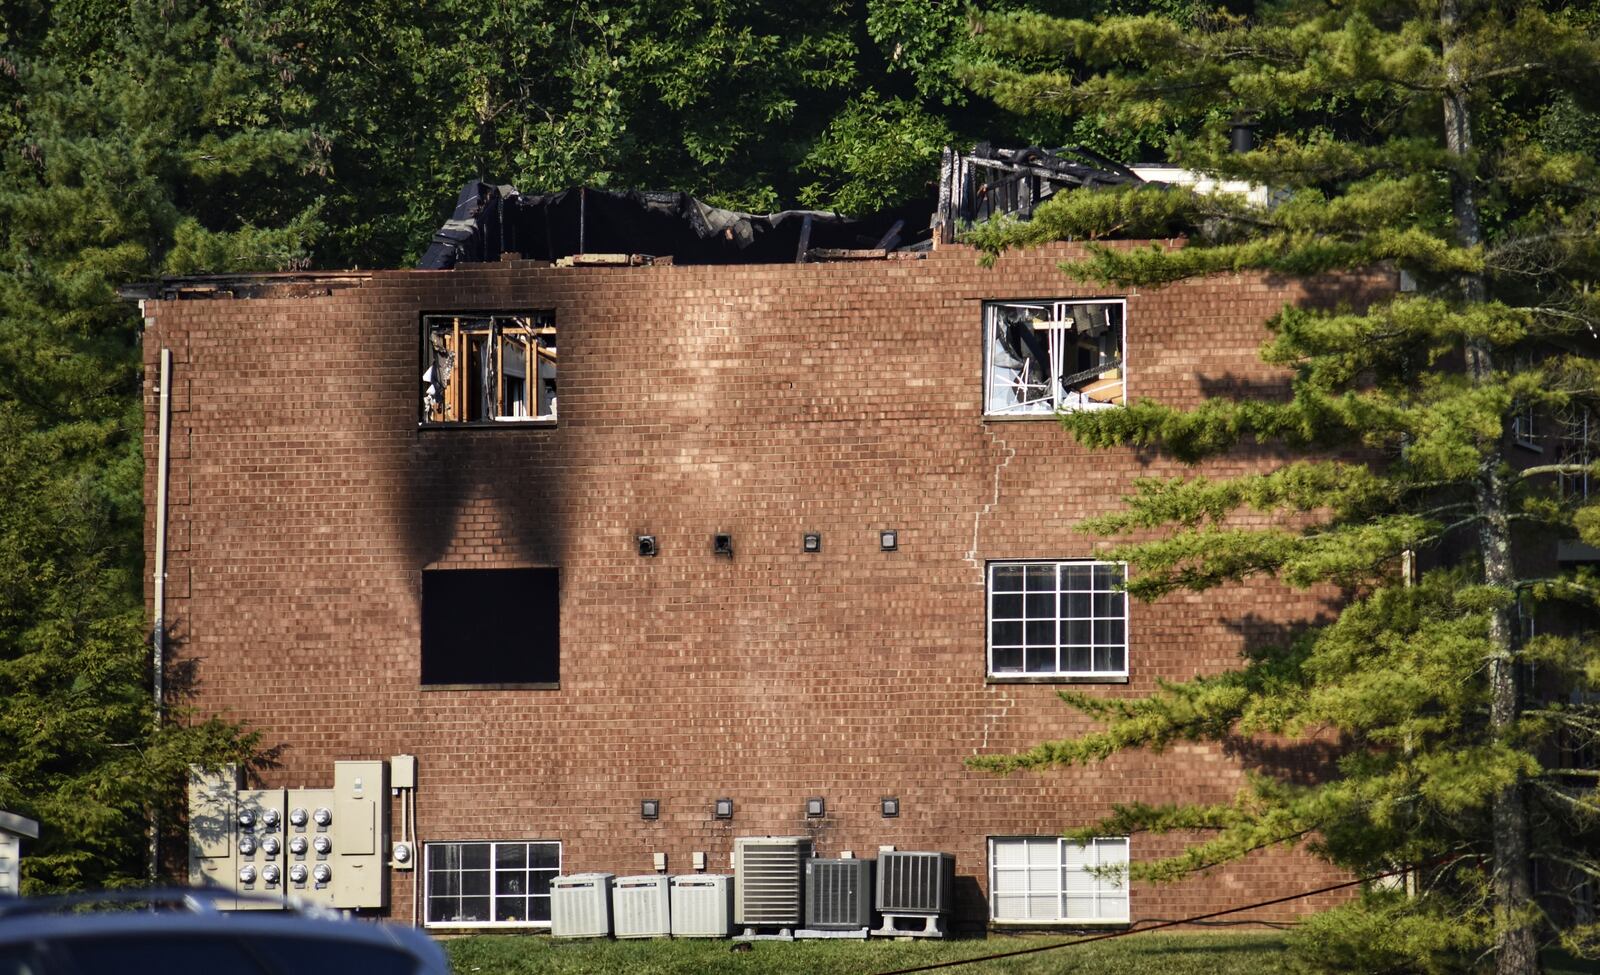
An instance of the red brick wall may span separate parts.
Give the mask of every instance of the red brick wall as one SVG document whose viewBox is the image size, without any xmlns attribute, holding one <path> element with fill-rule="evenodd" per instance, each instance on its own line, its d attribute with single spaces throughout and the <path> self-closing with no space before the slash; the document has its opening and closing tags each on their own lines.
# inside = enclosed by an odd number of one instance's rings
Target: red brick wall
<svg viewBox="0 0 1600 975">
<path fill-rule="evenodd" d="M 168 618 L 180 637 L 176 657 L 196 662 L 199 709 L 247 721 L 284 750 L 267 786 L 329 785 L 334 759 L 418 755 L 421 839 L 561 839 L 567 871 L 650 872 L 653 851 L 686 873 L 695 850 L 725 873 L 734 835 L 813 834 L 822 855 L 892 846 L 955 852 L 965 918 L 982 920 L 987 835 L 1051 834 L 1095 820 L 1117 801 L 1225 800 L 1241 786 L 1241 761 L 1212 748 L 1178 747 L 1165 756 L 1125 755 L 1091 768 L 1001 777 L 965 770 L 962 760 L 1088 729 L 1049 686 L 985 682 L 985 559 L 1088 557 L 1098 542 L 1074 528 L 1081 517 L 1113 510 L 1134 477 L 1179 474 L 1173 462 L 1129 450 L 1086 452 L 1051 422 L 983 419 L 981 300 L 1124 294 L 1067 283 L 1055 266 L 1073 248 L 1063 244 L 980 267 L 973 251 L 951 247 L 919 260 L 814 265 L 555 269 L 508 265 L 435 272 L 377 272 L 366 285 L 319 298 L 149 302 L 145 346 L 152 505 L 158 350 L 174 351 Z M 421 690 L 418 680 L 420 569 L 558 565 L 562 569 L 560 690 Z M 419 316 L 426 311 L 554 309 L 560 332 L 560 426 L 552 428 L 418 430 Z M 1304 288 L 1255 276 L 1228 276 L 1127 294 L 1128 394 L 1192 404 L 1208 382 L 1276 379 L 1255 359 L 1264 320 Z M 1233 663 L 1246 637 L 1327 610 L 1315 597 L 1265 585 L 1178 596 L 1130 610 L 1130 682 L 1089 688 L 1095 695 L 1128 696 Z M 1273 853 L 1199 881 L 1133 889 L 1133 917 L 1174 917 L 1291 893 L 1333 876 L 1305 855 Z M 1177 840 L 1135 836 L 1136 859 L 1175 852 Z M 711 555 L 712 532 L 734 535 L 733 560 Z M 409 882 L 394 884 L 393 914 L 410 916 Z M 658 558 L 635 555 L 636 533 L 659 537 Z M 731 823 L 710 818 L 717 796 L 736 800 Z M 663 800 L 659 822 L 640 821 L 640 798 Z M 879 552 L 876 530 L 898 529 L 899 552 Z M 827 819 L 806 821 L 803 801 L 825 796 Z M 824 533 L 821 555 L 800 553 L 804 531 Z M 880 819 L 879 797 L 899 796 L 901 817 Z M 1260 463 L 1244 456 L 1209 468 L 1220 475 Z"/>
</svg>

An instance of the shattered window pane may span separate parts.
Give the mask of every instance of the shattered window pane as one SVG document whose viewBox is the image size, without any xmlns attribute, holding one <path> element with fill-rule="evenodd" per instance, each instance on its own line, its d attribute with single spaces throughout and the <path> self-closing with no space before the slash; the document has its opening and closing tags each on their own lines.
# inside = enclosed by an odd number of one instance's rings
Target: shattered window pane
<svg viewBox="0 0 1600 975">
<path fill-rule="evenodd" d="M 1125 304 L 1120 298 L 1076 301 L 1008 301 L 987 303 L 984 307 L 986 339 L 986 413 L 1006 415 L 1049 415 L 1062 410 L 1105 408 L 1125 402 L 1124 327 Z"/>
<path fill-rule="evenodd" d="M 556 419 L 557 404 L 556 381 L 557 346 L 553 314 L 549 312 L 484 315 L 428 315 L 423 322 L 422 418 L 424 423 L 493 423 Z"/>
<path fill-rule="evenodd" d="M 996 676 L 1051 676 L 1055 677 L 1120 676 L 1126 675 L 1126 596 L 1121 590 L 1124 568 L 1118 564 L 1088 561 L 1058 562 L 998 563 L 989 565 L 989 674 Z"/>
</svg>

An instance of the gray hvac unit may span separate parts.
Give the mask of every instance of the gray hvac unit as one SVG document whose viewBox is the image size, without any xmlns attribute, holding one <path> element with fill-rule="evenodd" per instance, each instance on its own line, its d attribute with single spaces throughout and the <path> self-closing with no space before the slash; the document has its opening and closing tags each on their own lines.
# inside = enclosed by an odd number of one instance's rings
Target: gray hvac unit
<svg viewBox="0 0 1600 975">
<path fill-rule="evenodd" d="M 732 933 L 733 902 L 733 878 L 726 875 L 702 875 L 675 876 L 670 879 L 670 895 L 671 934 L 675 937 L 701 937 L 722 938 Z"/>
<path fill-rule="evenodd" d="M 576 938 L 609 936 L 611 929 L 611 889 L 614 875 L 607 873 L 587 873 L 556 877 L 551 880 L 551 932 L 554 937 Z"/>
<path fill-rule="evenodd" d="M 949 853 L 893 851 L 880 851 L 877 867 L 875 908 L 882 914 L 939 916 L 948 913 L 951 908 L 955 858 Z"/>
<path fill-rule="evenodd" d="M 808 837 L 769 837 L 736 837 L 734 851 L 735 877 L 735 924 L 750 927 L 796 928 L 802 922 L 804 864 L 812 855 L 812 840 Z"/>
<path fill-rule="evenodd" d="M 618 939 L 634 938 L 666 937 L 671 934 L 671 922 L 669 882 L 665 875 L 642 875 L 616 878 L 612 890 L 614 933 Z"/>
<path fill-rule="evenodd" d="M 871 927 L 871 875 L 872 861 L 859 859 L 811 859 L 805 863 L 805 920 L 807 929 L 822 930 L 855 930 Z"/>
</svg>

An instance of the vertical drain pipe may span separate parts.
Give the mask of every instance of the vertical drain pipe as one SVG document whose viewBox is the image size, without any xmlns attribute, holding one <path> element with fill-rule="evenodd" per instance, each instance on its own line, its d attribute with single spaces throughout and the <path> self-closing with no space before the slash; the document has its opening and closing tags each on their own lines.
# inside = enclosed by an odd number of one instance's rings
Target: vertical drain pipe
<svg viewBox="0 0 1600 975">
<path fill-rule="evenodd" d="M 154 620 L 152 643 L 154 724 L 158 732 L 162 724 L 164 708 L 164 674 L 165 626 L 164 611 L 168 499 L 171 359 L 171 349 L 163 348 L 160 353 L 156 522 L 154 535 L 155 559 L 153 582 L 153 606 Z M 156 812 L 152 809 L 148 873 L 151 884 L 157 882 L 159 869 L 159 823 Z"/>
</svg>

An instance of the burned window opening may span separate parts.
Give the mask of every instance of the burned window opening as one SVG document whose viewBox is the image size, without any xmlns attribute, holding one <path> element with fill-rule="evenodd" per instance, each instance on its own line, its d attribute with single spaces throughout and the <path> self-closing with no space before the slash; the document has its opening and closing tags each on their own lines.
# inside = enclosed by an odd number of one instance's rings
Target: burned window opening
<svg viewBox="0 0 1600 975">
<path fill-rule="evenodd" d="M 984 307 L 986 342 L 986 413 L 993 415 L 1050 415 L 1058 411 L 1104 408 L 1125 403 L 1126 356 L 1123 300 L 1116 299 L 988 302 Z"/>
<path fill-rule="evenodd" d="M 421 683 L 425 686 L 557 686 L 559 681 L 559 569 L 552 568 L 426 570 L 422 574 Z"/>
<path fill-rule="evenodd" d="M 422 418 L 424 423 L 507 423 L 556 420 L 557 408 L 557 348 L 554 315 L 548 312 L 485 315 L 427 315 L 423 320 Z"/>
</svg>

